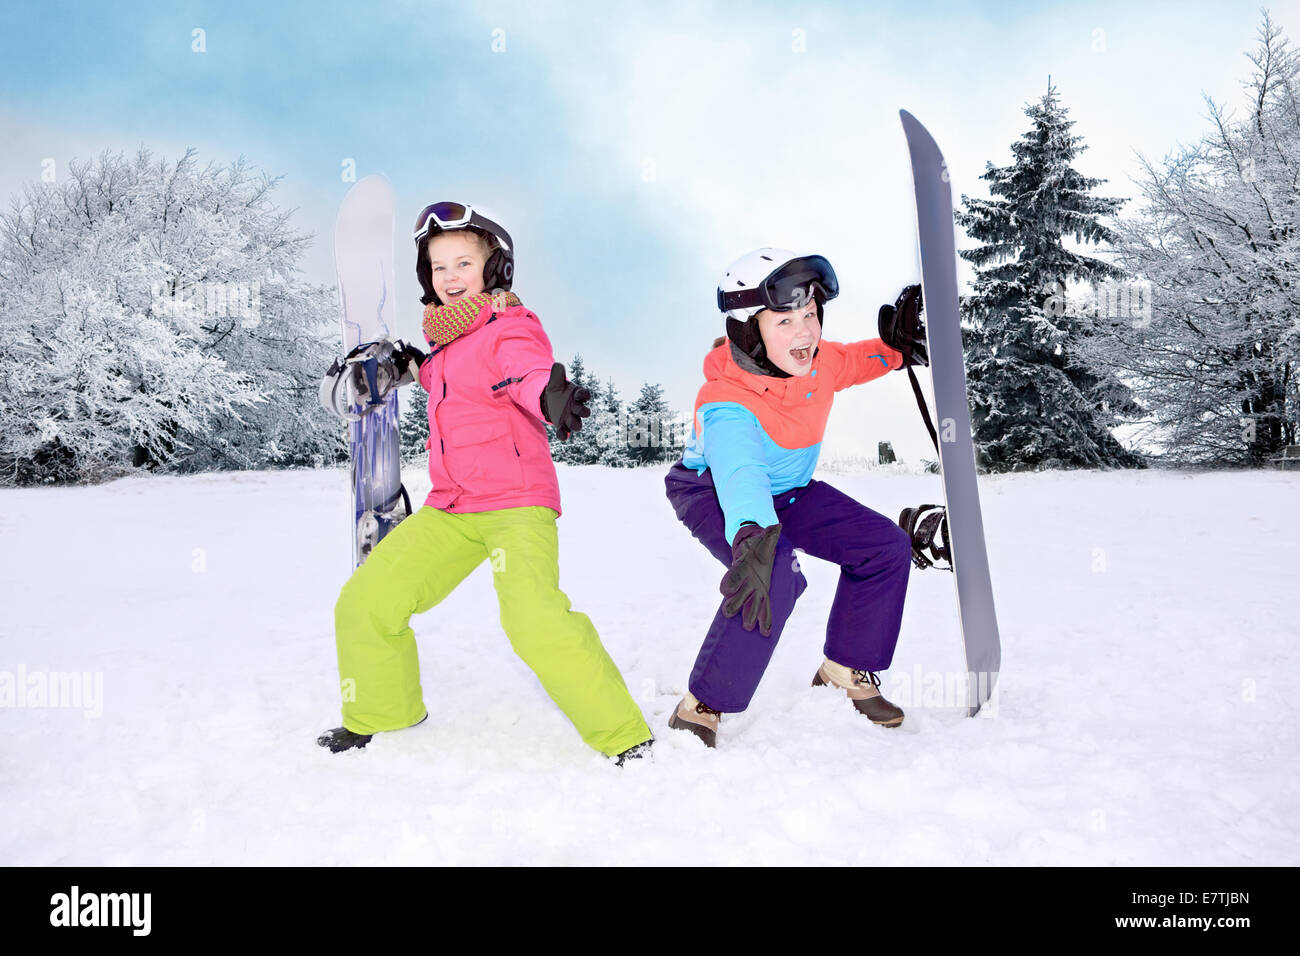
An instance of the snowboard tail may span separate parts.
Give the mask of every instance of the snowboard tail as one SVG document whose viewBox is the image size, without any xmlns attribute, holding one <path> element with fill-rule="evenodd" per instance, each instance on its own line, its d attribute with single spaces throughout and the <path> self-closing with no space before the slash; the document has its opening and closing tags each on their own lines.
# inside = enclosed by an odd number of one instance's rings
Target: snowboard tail
<svg viewBox="0 0 1300 956">
<path fill-rule="evenodd" d="M 394 526 L 411 513 L 409 496 L 401 483 L 400 438 L 397 395 L 394 390 L 386 396 L 381 408 L 350 424 L 350 471 L 353 491 L 354 515 L 354 566 L 360 566 L 378 543 Z"/>
<path fill-rule="evenodd" d="M 1000 667 L 1001 650 L 981 514 L 961 336 L 952 196 L 945 161 L 932 136 L 907 110 L 899 111 L 909 149 L 916 205 L 924 307 L 938 437 L 931 431 L 939 457 L 946 510 L 945 517 L 950 562 L 956 588 L 967 672 L 968 716 L 975 716 L 994 691 Z"/>
</svg>

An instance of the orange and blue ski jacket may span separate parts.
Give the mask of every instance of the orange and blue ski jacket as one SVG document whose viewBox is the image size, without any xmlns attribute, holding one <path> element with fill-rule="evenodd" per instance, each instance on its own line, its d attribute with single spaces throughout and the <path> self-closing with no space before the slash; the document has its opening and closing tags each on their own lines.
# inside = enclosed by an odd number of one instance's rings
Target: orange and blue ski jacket
<svg viewBox="0 0 1300 956">
<path fill-rule="evenodd" d="M 705 382 L 696 399 L 693 429 L 681 462 L 699 473 L 710 469 L 725 519 L 725 534 L 730 543 L 745 520 L 765 527 L 778 523 L 772 497 L 808 484 L 814 472 L 835 391 L 867 382 L 903 367 L 903 355 L 877 338 L 849 344 L 821 340 L 808 375 L 782 378 L 748 371 L 736 364 L 729 341 L 712 350 L 704 360 Z"/>
</svg>

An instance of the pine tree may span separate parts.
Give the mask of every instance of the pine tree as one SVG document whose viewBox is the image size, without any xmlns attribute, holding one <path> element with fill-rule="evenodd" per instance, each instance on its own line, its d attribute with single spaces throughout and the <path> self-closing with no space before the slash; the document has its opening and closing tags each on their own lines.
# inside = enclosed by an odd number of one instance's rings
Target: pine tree
<svg viewBox="0 0 1300 956">
<path fill-rule="evenodd" d="M 957 222 L 984 245 L 958 253 L 976 266 L 975 294 L 964 301 L 966 368 L 974 437 L 981 466 L 994 471 L 1057 467 L 1141 467 L 1141 458 L 1123 448 L 1110 432 L 1121 416 L 1140 412 L 1128 388 L 1105 368 L 1085 367 L 1074 360 L 1074 346 L 1092 334 L 1092 325 L 1062 308 L 1067 280 L 1090 282 L 1126 276 L 1122 269 L 1064 248 L 1063 236 L 1081 243 L 1113 242 L 1116 234 L 1099 220 L 1115 214 L 1126 200 L 1090 196 L 1089 191 L 1106 181 L 1084 177 L 1069 165 L 1085 148 L 1049 82 L 1047 94 L 1025 110 L 1033 125 L 1012 148 L 1014 163 L 1003 168 L 988 164 L 985 175 L 993 200 L 961 198 L 964 211 L 956 213 Z"/>
<path fill-rule="evenodd" d="M 400 390 L 398 400 L 400 409 L 399 428 L 399 439 L 401 451 L 401 457 L 404 462 L 412 462 L 420 460 L 428 454 L 427 444 L 430 434 L 428 415 L 428 394 L 417 382 Z"/>
<path fill-rule="evenodd" d="M 676 460 L 680 456 L 684 433 L 682 423 L 676 420 L 664 399 L 662 385 L 644 384 L 636 402 L 629 406 L 625 405 L 612 378 L 603 382 L 576 354 L 568 370 L 568 381 L 586 388 L 592 393 L 588 405 L 591 415 L 583 420 L 583 426 L 566 441 L 560 441 L 552 428 L 548 429 L 552 458 L 557 464 L 598 464 L 614 467 L 628 467 Z"/>
<path fill-rule="evenodd" d="M 672 423 L 670 410 L 663 396 L 663 389 L 661 385 L 647 383 L 642 386 L 640 394 L 628 409 L 628 440 L 629 456 L 635 464 L 650 464 L 668 460 L 672 450 Z"/>
<path fill-rule="evenodd" d="M 578 386 L 591 388 L 588 379 L 585 364 L 580 353 L 575 353 L 573 358 L 567 371 L 567 377 L 572 383 Z"/>
<path fill-rule="evenodd" d="M 613 467 L 629 467 L 635 464 L 628 443 L 627 413 L 615 382 L 610 377 L 603 386 L 601 400 L 593 410 L 593 416 L 596 420 L 594 431 L 599 452 L 598 463 Z"/>
</svg>

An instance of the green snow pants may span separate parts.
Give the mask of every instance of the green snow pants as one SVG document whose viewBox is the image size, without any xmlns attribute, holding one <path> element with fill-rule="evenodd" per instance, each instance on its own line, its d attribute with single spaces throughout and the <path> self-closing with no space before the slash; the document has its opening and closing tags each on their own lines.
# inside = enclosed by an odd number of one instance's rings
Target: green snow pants
<svg viewBox="0 0 1300 956">
<path fill-rule="evenodd" d="M 394 528 L 345 584 L 335 607 L 336 637 L 343 701 L 343 724 L 350 732 L 366 734 L 409 727 L 426 716 L 420 684 L 417 649 L 409 618 L 435 607 L 485 559 L 491 560 L 502 626 L 516 652 L 535 673 L 550 697 L 572 721 L 585 743 L 607 755 L 617 754 L 651 737 L 650 729 L 587 615 L 570 610 L 570 600 L 559 589 L 556 513 L 548 507 L 532 506 L 457 515 L 424 505 Z"/>
</svg>

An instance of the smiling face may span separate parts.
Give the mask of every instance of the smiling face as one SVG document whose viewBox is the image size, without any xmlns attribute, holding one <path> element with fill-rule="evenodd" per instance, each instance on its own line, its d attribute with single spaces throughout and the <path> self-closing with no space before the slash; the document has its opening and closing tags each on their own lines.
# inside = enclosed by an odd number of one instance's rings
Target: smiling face
<svg viewBox="0 0 1300 956">
<path fill-rule="evenodd" d="M 768 359 L 777 367 L 793 376 L 803 376 L 811 372 L 813 356 L 820 339 L 821 325 L 817 315 L 817 305 L 815 300 L 811 300 L 801 308 L 785 311 L 762 310 L 756 316 Z"/>
<path fill-rule="evenodd" d="M 483 271 L 488 254 L 480 237 L 469 231 L 462 230 L 436 233 L 428 242 L 427 249 L 430 261 L 432 285 L 439 299 L 444 305 L 465 295 L 472 295 L 484 291 Z"/>
</svg>

